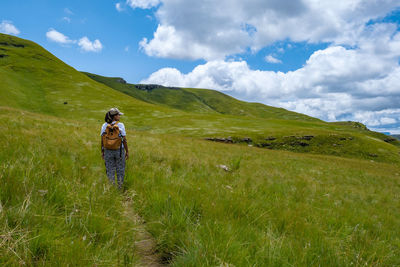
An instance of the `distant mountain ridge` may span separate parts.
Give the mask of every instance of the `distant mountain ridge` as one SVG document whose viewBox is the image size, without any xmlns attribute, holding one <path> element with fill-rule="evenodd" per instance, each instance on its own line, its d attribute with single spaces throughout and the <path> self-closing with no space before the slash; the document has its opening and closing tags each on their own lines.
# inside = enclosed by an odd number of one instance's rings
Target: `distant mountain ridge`
<svg viewBox="0 0 400 267">
<path fill-rule="evenodd" d="M 258 103 L 251 103 L 238 100 L 219 91 L 208 89 L 182 88 L 178 87 L 170 87 L 154 84 L 129 84 L 123 78 L 117 77 L 107 77 L 85 72 L 82 72 L 86 75 L 96 81 L 104 84 L 114 89 L 146 102 L 162 105 L 185 111 L 201 113 L 215 113 L 231 115 L 247 116 L 265 118 L 288 119 L 311 121 L 320 121 L 320 120 L 306 115 L 286 110 L 282 108 L 273 107 Z"/>
<path fill-rule="evenodd" d="M 400 135 L 398 134 L 393 134 L 395 135 L 390 135 L 393 137 L 397 139 L 398 140 L 400 140 Z"/>
</svg>

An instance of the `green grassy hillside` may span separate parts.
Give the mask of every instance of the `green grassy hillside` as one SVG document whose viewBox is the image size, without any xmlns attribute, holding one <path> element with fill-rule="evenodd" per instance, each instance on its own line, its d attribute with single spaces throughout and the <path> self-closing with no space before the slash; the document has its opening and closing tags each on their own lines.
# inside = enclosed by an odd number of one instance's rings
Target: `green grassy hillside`
<svg viewBox="0 0 400 267">
<path fill-rule="evenodd" d="M 368 158 L 376 160 L 398 161 L 398 148 L 391 145 L 400 146 L 400 143 L 392 140 L 387 145 L 383 143 L 388 140 L 385 135 L 369 131 L 362 123 L 348 122 L 327 123 L 314 118 L 293 112 L 256 103 L 249 103 L 237 100 L 222 93 L 213 90 L 185 88 L 156 87 L 146 90 L 132 84 L 128 84 L 121 78 L 111 78 L 89 73 L 84 73 L 89 77 L 114 89 L 140 100 L 198 114 L 224 114 L 236 117 L 225 117 L 226 125 L 223 131 L 214 132 L 217 128 L 219 131 L 221 126 L 216 126 L 212 132 L 208 129 L 199 135 L 217 136 L 222 135 L 231 135 L 233 142 L 272 149 L 280 149 L 293 151 L 344 156 Z M 243 124 L 243 117 L 252 122 L 257 121 L 262 125 L 249 125 Z M 251 136 L 251 142 L 240 142 L 245 138 Z M 228 127 L 233 123 L 236 130 L 231 131 Z M 184 132 L 184 134 L 196 135 L 197 134 Z M 220 117 L 214 116 L 214 122 Z M 212 124 L 211 116 L 208 124 Z M 205 124 L 203 130 L 208 127 Z M 381 155 L 385 151 L 386 156 Z M 262 118 L 267 120 L 258 120 Z"/>
<path fill-rule="evenodd" d="M 147 102 L 166 106 L 195 113 L 214 113 L 241 116 L 257 117 L 271 119 L 282 119 L 312 121 L 319 121 L 318 119 L 301 114 L 289 111 L 282 108 L 277 108 L 257 103 L 250 103 L 238 100 L 220 92 L 213 90 L 189 88 L 175 88 L 159 86 L 156 85 L 150 89 L 141 89 L 142 85 L 136 85 L 127 83 L 121 78 L 111 78 L 89 73 L 83 72 L 89 77 L 110 87 L 133 97 Z"/>
<path fill-rule="evenodd" d="M 400 219 L 397 214 L 400 192 L 400 168 L 398 164 L 377 163 L 363 160 L 258 149 L 245 146 L 236 146 L 207 142 L 193 138 L 128 131 L 131 157 L 127 163 L 125 193 L 121 194 L 108 185 L 98 146 L 98 124 L 93 121 L 81 126 L 77 121 L 10 108 L 0 107 L 0 163 L 0 265 L 91 266 L 129 266 L 139 264 L 141 257 L 135 248 L 138 226 L 134 216 L 129 216 L 128 210 L 132 209 L 146 220 L 145 226 L 157 240 L 157 249 L 165 263 L 177 266 L 394 266 L 400 265 Z M 220 164 L 227 165 L 229 172 L 219 168 Z"/>
<path fill-rule="evenodd" d="M 345 125 L 328 123 L 299 114 L 263 105 L 242 102 L 212 90 L 192 89 L 169 89 L 170 96 L 161 89 L 155 89 L 154 93 L 128 89 L 134 85 L 124 85 L 116 91 L 102 83 L 97 82 L 67 65 L 35 43 L 8 35 L 0 34 L 0 49 L 2 56 L 0 60 L 0 105 L 14 107 L 64 118 L 101 122 L 106 111 L 113 106 L 119 107 L 129 119 L 126 123 L 128 128 L 153 133 L 177 134 L 200 138 L 231 137 L 237 141 L 249 136 L 252 140 L 251 145 L 266 148 L 361 158 L 379 161 L 400 162 L 399 148 L 400 142 L 385 142 L 385 135 Z M 190 112 L 176 108 L 187 104 L 197 112 Z M 128 90 L 143 94 L 137 98 L 127 95 Z M 114 86 L 117 82 L 103 77 L 102 81 Z M 312 140 L 304 140 L 303 136 L 314 136 Z M 163 105 L 158 104 L 164 101 Z"/>
</svg>

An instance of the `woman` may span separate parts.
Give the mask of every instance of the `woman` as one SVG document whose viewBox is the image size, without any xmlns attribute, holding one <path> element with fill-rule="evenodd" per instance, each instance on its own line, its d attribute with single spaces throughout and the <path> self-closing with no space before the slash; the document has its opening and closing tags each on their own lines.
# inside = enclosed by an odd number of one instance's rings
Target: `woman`
<svg viewBox="0 0 400 267">
<path fill-rule="evenodd" d="M 121 190 L 124 179 L 125 169 L 125 160 L 129 159 L 128 147 L 126 137 L 126 133 L 125 128 L 123 123 L 119 122 L 121 115 L 124 115 L 116 108 L 111 108 L 106 114 L 105 118 L 105 122 L 102 126 L 101 131 L 101 151 L 103 160 L 105 161 L 106 171 L 108 178 L 112 184 L 115 184 L 115 173 L 117 177 L 118 188 Z M 106 130 L 108 125 L 114 126 L 115 124 L 118 126 L 119 132 L 119 138 L 123 138 L 122 139 L 121 147 L 114 149 L 109 149 L 105 148 L 105 145 L 103 140 L 103 136 L 106 135 Z"/>
</svg>

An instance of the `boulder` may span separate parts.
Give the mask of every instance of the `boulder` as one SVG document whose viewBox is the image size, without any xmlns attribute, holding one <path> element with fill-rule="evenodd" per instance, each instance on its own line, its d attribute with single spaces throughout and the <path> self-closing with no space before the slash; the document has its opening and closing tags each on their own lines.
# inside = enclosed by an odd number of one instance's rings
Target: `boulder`
<svg viewBox="0 0 400 267">
<path fill-rule="evenodd" d="M 217 167 L 222 169 L 226 171 L 229 171 L 229 168 L 225 165 L 219 164 L 221 165 L 217 165 Z"/>
</svg>

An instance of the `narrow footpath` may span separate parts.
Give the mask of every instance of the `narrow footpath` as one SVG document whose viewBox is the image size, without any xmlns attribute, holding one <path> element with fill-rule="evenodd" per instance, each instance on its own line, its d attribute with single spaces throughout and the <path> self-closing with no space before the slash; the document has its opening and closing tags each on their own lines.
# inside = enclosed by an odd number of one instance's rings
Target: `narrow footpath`
<svg viewBox="0 0 400 267">
<path fill-rule="evenodd" d="M 124 216 L 130 220 L 134 221 L 135 224 L 138 225 L 137 230 L 135 234 L 136 239 L 135 244 L 135 252 L 141 259 L 141 266 L 146 267 L 157 267 L 168 266 L 161 263 L 161 256 L 157 253 L 156 248 L 156 241 L 150 233 L 146 231 L 144 221 L 138 214 L 134 212 L 134 208 L 132 203 L 133 201 L 130 196 L 126 196 L 123 204 L 124 206 Z"/>
</svg>

